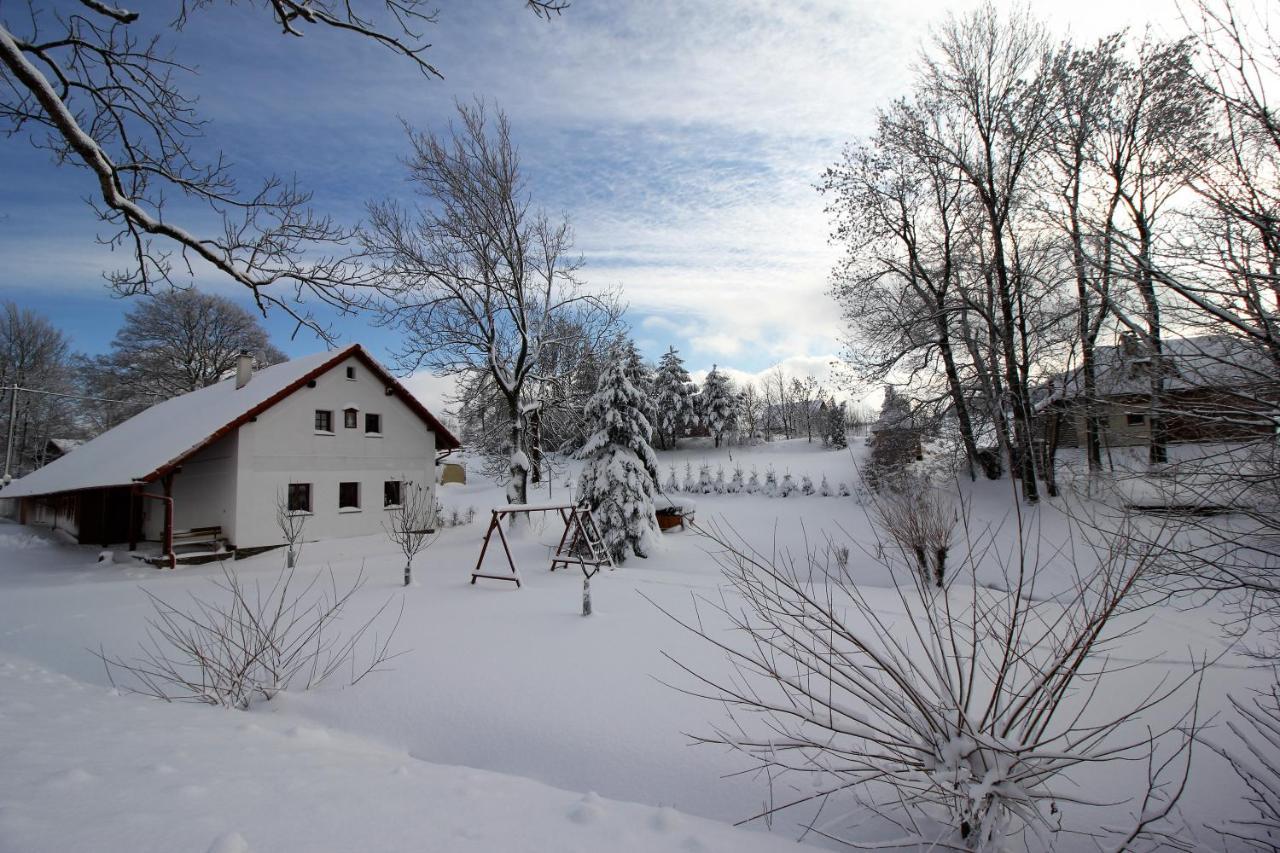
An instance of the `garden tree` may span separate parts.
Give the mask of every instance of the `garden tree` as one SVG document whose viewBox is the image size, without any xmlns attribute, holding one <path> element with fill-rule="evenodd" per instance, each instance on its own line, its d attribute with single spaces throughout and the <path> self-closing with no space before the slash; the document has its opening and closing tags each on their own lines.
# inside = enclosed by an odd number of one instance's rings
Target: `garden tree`
<svg viewBox="0 0 1280 853">
<path fill-rule="evenodd" d="M 792 420 L 794 404 L 790 386 L 780 367 L 775 367 L 764 374 L 761 380 L 764 398 L 766 425 L 766 436 L 781 431 L 787 439 L 792 437 L 793 424 Z"/>
<path fill-rule="evenodd" d="M 252 314 L 226 297 L 190 289 L 159 293 L 133 304 L 112 342 L 110 352 L 94 360 L 92 373 L 100 396 L 138 401 L 143 406 L 209 386 L 235 368 L 240 352 L 250 352 L 261 367 L 286 361 L 286 356 L 271 343 L 265 329 Z"/>
<path fill-rule="evenodd" d="M 714 440 L 715 447 L 720 447 L 724 434 L 736 428 L 734 396 L 729 378 L 719 372 L 713 364 L 713 370 L 705 377 L 701 398 L 701 409 L 704 423 Z"/>
<path fill-rule="evenodd" d="M 0 389 L 0 439 L 6 442 L 5 474 L 19 476 L 39 466 L 45 446 L 50 438 L 81 436 L 76 403 L 70 397 L 60 397 L 53 394 L 75 394 L 77 390 L 73 377 L 71 348 L 69 339 L 44 317 L 11 301 L 0 304 Z M 14 386 L 29 390 L 13 391 Z"/>
<path fill-rule="evenodd" d="M 766 414 L 765 398 L 760 394 L 753 382 L 747 381 L 742 386 L 737 397 L 737 421 L 740 429 L 744 431 L 748 441 L 756 441 L 764 426 Z"/>
<path fill-rule="evenodd" d="M 878 382 L 895 372 L 909 372 L 918 393 L 925 397 L 939 375 L 945 385 L 933 395 L 947 400 L 956 420 L 972 475 L 977 454 L 976 428 L 984 422 L 972 409 L 997 411 L 991 400 L 993 380 L 976 380 L 975 363 L 992 361 L 975 354 L 985 349 L 971 330 L 985 326 L 986 318 L 969 296 L 966 278 L 975 274 L 971 192 L 961 170 L 928 142 L 938 117 L 903 101 L 880 113 L 875 134 L 866 142 L 846 147 L 841 164 L 828 170 L 822 189 L 832 200 L 826 208 L 835 221 L 833 239 L 845 247 L 845 256 L 834 271 L 832 292 L 852 333 L 847 349 L 851 366 L 861 381 Z M 1003 417 L 992 419 L 1002 447 L 1008 445 Z"/>
<path fill-rule="evenodd" d="M 615 347 L 624 355 L 629 379 L 641 394 L 643 402 L 642 412 L 652 428 L 656 430 L 657 412 L 655 401 L 656 385 L 656 371 L 651 365 L 645 362 L 634 342 L 629 338 L 623 338 Z"/>
<path fill-rule="evenodd" d="M 384 496 L 388 506 L 382 526 L 391 542 L 398 546 L 406 561 L 404 566 L 403 585 L 408 587 L 412 581 L 412 562 L 417 555 L 431 545 L 438 538 L 440 525 L 439 509 L 432 490 L 402 477 L 398 482 L 390 481 L 384 485 L 389 489 L 394 485 L 399 494 Z"/>
<path fill-rule="evenodd" d="M 654 502 L 658 480 L 657 459 L 650 444 L 651 428 L 643 413 L 644 401 L 640 391 L 630 379 L 624 354 L 620 353 L 603 369 L 597 392 L 587 404 L 586 414 L 594 430 L 577 454 L 584 462 L 578 483 L 579 502 L 592 511 L 607 550 L 615 562 L 622 562 L 630 552 L 644 558 L 658 531 Z"/>
<path fill-rule="evenodd" d="M 665 449 L 674 449 L 686 425 L 690 404 L 687 388 L 690 377 L 676 349 L 672 346 L 661 356 L 654 380 L 654 398 L 656 413 L 654 430 L 659 446 Z"/>
<path fill-rule="evenodd" d="M 323 335 L 328 332 L 304 304 L 308 297 L 345 309 L 362 303 L 361 286 L 375 283 L 377 273 L 359 264 L 353 231 L 310 209 L 310 192 L 274 175 L 245 192 L 221 152 L 201 143 L 204 122 L 195 111 L 195 98 L 184 91 L 185 77 L 193 68 L 173 42 L 140 13 L 97 0 L 55 0 L 48 9 L 31 2 L 10 10 L 0 27 L 0 125 L 8 135 L 48 149 L 54 162 L 86 169 L 92 209 L 107 229 L 103 241 L 123 249 L 129 261 L 107 276 L 111 287 L 121 294 L 146 293 L 173 282 L 177 272 L 205 264 L 248 289 L 260 310 L 275 307 Z M 290 38 L 318 32 L 346 34 L 401 56 L 429 78 L 441 75 L 428 60 L 424 29 L 435 20 L 435 9 L 420 0 L 379 3 L 327 0 L 257 0 L 247 5 L 263 14 L 263 22 Z M 188 14 L 205 3 L 181 4 L 169 27 L 189 34 L 201 27 L 201 17 Z M 559 12 L 565 4 L 556 0 L 527 0 L 526 5 L 543 18 Z M 204 207 L 203 213 L 173 204 L 180 198 Z"/>
<path fill-rule="evenodd" d="M 797 409 L 796 423 L 804 428 L 808 442 L 812 442 L 815 427 L 820 427 L 820 407 L 824 393 L 822 387 L 810 373 L 803 380 L 793 377 L 791 386 Z"/>
<path fill-rule="evenodd" d="M 1058 120 L 1052 125 L 1045 169 L 1057 196 L 1056 204 L 1047 204 L 1048 218 L 1065 235 L 1075 287 L 1076 342 L 1079 348 L 1079 365 L 1084 403 L 1084 450 L 1090 472 L 1097 475 L 1102 469 L 1101 426 L 1096 408 L 1097 390 L 1096 345 L 1111 313 L 1115 265 L 1111 260 L 1116 248 L 1119 193 L 1100 179 L 1100 148 L 1106 129 L 1116 121 L 1116 98 L 1124 68 L 1120 53 L 1124 40 L 1117 34 L 1100 39 L 1095 46 L 1085 49 L 1068 46 L 1059 54 L 1052 73 L 1058 102 Z"/>
<path fill-rule="evenodd" d="M 825 433 L 824 438 L 833 448 L 844 449 L 848 447 L 846 411 L 846 403 L 837 404 L 833 398 L 829 403 L 826 414 Z"/>
<path fill-rule="evenodd" d="M 934 34 L 931 49 L 924 53 L 916 90 L 919 106 L 932 117 L 921 140 L 941 159 L 955 165 L 973 195 L 983 279 L 987 282 L 992 312 L 988 323 L 1002 363 L 991 375 L 1003 378 L 1002 400 L 1007 394 L 1011 424 L 1010 467 L 1020 480 L 1023 498 L 1030 503 L 1039 499 L 1032 439 L 1035 426 L 1029 383 L 1032 315 L 1027 310 L 1037 287 L 1037 271 L 1028 263 L 1027 242 L 1020 239 L 1020 226 L 1030 214 L 1025 198 L 1032 189 L 1033 167 L 1044 146 L 1047 129 L 1054 120 L 1052 90 L 1047 84 L 1055 59 L 1045 28 L 1021 11 L 1003 19 L 990 3 L 964 16 L 949 16 Z"/>
<path fill-rule="evenodd" d="M 1177 323 L 1197 330 L 1226 331 L 1256 343 L 1280 371 L 1280 255 L 1280 123 L 1276 122 L 1277 106 L 1270 97 L 1271 83 L 1280 72 L 1280 54 L 1274 20 L 1267 7 L 1222 0 L 1202 0 L 1192 6 L 1188 16 L 1196 34 L 1198 53 L 1206 67 L 1203 82 L 1218 132 L 1215 145 L 1207 146 L 1189 184 L 1199 200 L 1189 213 L 1187 230 L 1166 236 L 1152 273 L 1177 307 Z"/>
<path fill-rule="evenodd" d="M 447 135 L 410 131 L 409 177 L 430 203 L 412 211 L 391 200 L 370 205 L 371 225 L 364 242 L 382 277 L 385 292 L 384 321 L 402 331 L 401 365 L 409 369 L 425 366 L 447 375 L 486 374 L 504 405 L 507 496 L 510 503 L 525 503 L 532 464 L 528 427 L 530 415 L 540 410 L 541 353 L 584 335 L 597 339 L 615 331 L 621 309 L 612 295 L 589 292 L 576 277 L 582 260 L 572 253 L 572 229 L 566 217 L 555 221 L 532 203 L 506 116 L 500 110 L 491 118 L 483 102 L 458 105 L 458 124 L 451 124 Z"/>
<path fill-rule="evenodd" d="M 1155 270 L 1164 214 L 1169 202 L 1187 185 L 1187 176 L 1199 170 L 1198 156 L 1209 144 L 1209 101 L 1193 65 L 1193 47 L 1190 40 L 1162 43 L 1147 40 L 1140 44 L 1136 60 L 1123 66 L 1116 92 L 1113 120 L 1107 123 L 1100 146 L 1100 164 L 1125 216 L 1116 236 L 1120 250 L 1109 258 L 1118 268 L 1118 276 L 1128 282 L 1137 297 L 1133 311 L 1117 298 L 1109 301 L 1113 311 L 1127 329 L 1138 335 L 1149 359 L 1149 459 L 1153 464 L 1167 461 L 1165 418 L 1161 415 L 1166 373 L 1163 363 L 1163 317 Z"/>
</svg>

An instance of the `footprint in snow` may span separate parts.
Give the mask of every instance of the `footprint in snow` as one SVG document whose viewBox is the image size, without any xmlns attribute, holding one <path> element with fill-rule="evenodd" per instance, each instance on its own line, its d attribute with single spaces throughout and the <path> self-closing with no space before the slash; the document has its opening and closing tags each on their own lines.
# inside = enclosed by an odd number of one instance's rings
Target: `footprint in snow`
<svg viewBox="0 0 1280 853">
<path fill-rule="evenodd" d="M 594 792 L 589 792 L 567 812 L 569 820 L 580 825 L 586 825 L 596 823 L 604 816 L 605 811 L 601 803 L 601 798 Z"/>
<path fill-rule="evenodd" d="M 325 730 L 320 728 L 304 726 L 296 726 L 287 730 L 286 734 L 290 737 L 312 743 L 320 743 L 327 742 L 331 739 L 329 733 Z"/>
<path fill-rule="evenodd" d="M 245 838 L 239 832 L 230 832 L 216 838 L 212 845 L 208 848 L 207 853 L 251 853 L 249 846 Z"/>
</svg>

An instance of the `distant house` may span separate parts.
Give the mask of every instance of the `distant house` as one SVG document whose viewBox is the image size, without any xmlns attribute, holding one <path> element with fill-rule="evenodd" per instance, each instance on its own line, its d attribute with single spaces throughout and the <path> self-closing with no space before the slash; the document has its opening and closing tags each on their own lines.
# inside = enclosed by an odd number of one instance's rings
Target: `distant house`
<svg viewBox="0 0 1280 853">
<path fill-rule="evenodd" d="M 1165 339 L 1158 359 L 1132 334 L 1125 334 L 1117 345 L 1098 347 L 1095 351 L 1096 400 L 1094 405 L 1103 445 L 1115 447 L 1148 445 L 1152 440 L 1152 418 L 1157 419 L 1167 443 L 1244 441 L 1275 434 L 1280 393 L 1280 375 L 1261 349 L 1229 334 Z M 1045 430 L 1059 447 L 1079 447 L 1085 445 L 1087 401 L 1082 370 L 1078 367 L 1045 386 L 1038 407 Z M 1160 400 L 1153 406 L 1151 392 L 1152 372 L 1159 370 L 1163 379 Z"/>
<path fill-rule="evenodd" d="M 358 536 L 381 531 L 386 508 L 398 505 L 408 480 L 433 489 L 436 479 L 436 453 L 459 447 L 457 439 L 381 365 L 356 343 L 337 351 L 305 357 L 253 371 L 250 356 L 242 356 L 235 375 L 212 386 L 161 402 L 0 490 L 0 499 L 17 499 L 19 521 L 60 527 L 85 544 L 137 543 L 140 539 L 171 543 L 174 531 L 201 531 L 204 537 L 240 551 L 276 546 L 284 541 L 277 522 L 277 502 L 310 519 L 304 534 L 308 539 Z"/>
<path fill-rule="evenodd" d="M 39 465 L 46 465 L 79 447 L 85 442 L 81 439 L 61 438 L 50 438 L 46 443 L 39 456 Z"/>
</svg>

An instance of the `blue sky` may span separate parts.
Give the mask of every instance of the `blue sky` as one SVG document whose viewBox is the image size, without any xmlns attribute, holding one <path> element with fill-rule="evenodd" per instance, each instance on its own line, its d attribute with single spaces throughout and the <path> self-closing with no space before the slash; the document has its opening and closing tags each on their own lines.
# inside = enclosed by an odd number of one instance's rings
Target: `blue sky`
<svg viewBox="0 0 1280 853">
<path fill-rule="evenodd" d="M 839 349 L 840 324 L 824 289 L 837 252 L 827 244 L 827 221 L 814 185 L 843 144 L 870 129 L 876 108 L 908 89 L 914 60 L 929 23 L 970 3 L 887 3 L 862 0 L 576 0 L 559 19 L 539 21 L 516 0 L 441 0 L 429 57 L 446 79 L 426 80 L 407 63 L 363 41 L 325 32 L 284 38 L 257 5 L 198 9 L 185 31 L 165 36 L 183 59 L 200 67 L 185 88 L 199 97 L 209 145 L 224 149 L 248 187 L 267 173 L 292 174 L 315 193 L 316 207 L 350 225 L 360 220 L 366 199 L 409 196 L 400 159 L 408 150 L 399 118 L 420 128 L 443 129 L 458 98 L 484 97 L 508 111 L 535 198 L 548 209 L 571 215 L 589 283 L 622 288 L 635 338 L 652 358 L 674 343 L 694 371 L 718 365 L 750 375 L 780 363 L 794 371 L 824 373 Z M 85 171 L 54 167 L 46 154 L 15 138 L 0 141 L 0 294 L 47 314 L 87 353 L 105 350 L 129 302 L 109 296 L 100 273 L 113 265 L 110 252 L 95 243 L 98 226 L 82 197 L 92 189 Z M 1123 26 L 1168 25 L 1177 18 L 1173 0 L 1121 4 L 1084 0 L 1067 7 L 1045 3 L 1031 7 L 1058 29 L 1086 39 Z M 359 340 L 384 356 L 395 346 L 394 334 L 357 318 L 337 325 L 345 341 Z M 287 353 L 302 354 L 322 348 L 308 333 L 290 341 L 287 320 L 269 316 L 266 323 Z M 177 4 L 149 1 L 130 4 L 151 27 L 163 28 Z M 200 275 L 197 286 L 239 297 L 232 284 Z"/>
</svg>

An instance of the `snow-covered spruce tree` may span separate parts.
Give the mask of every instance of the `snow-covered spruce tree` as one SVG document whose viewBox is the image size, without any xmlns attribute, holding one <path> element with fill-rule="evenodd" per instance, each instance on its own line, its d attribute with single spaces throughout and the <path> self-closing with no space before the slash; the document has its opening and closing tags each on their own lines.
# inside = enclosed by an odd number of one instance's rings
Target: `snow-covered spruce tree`
<svg viewBox="0 0 1280 853">
<path fill-rule="evenodd" d="M 827 430 L 827 438 L 832 447 L 838 449 L 844 449 L 848 447 L 847 430 L 847 419 L 846 406 L 843 402 L 838 405 L 832 400 L 827 412 L 828 419 Z"/>
<path fill-rule="evenodd" d="M 663 491 L 667 493 L 675 493 L 680 491 L 680 485 L 677 479 L 675 468 L 674 466 L 669 466 L 669 475 L 663 487 Z"/>
<path fill-rule="evenodd" d="M 672 347 L 661 357 L 654 378 L 654 396 L 656 415 L 654 426 L 658 444 L 665 449 L 674 449 L 679 438 L 688 424 L 691 404 L 687 389 L 690 378 L 676 349 Z"/>
<path fill-rule="evenodd" d="M 691 494 L 698 491 L 697 480 L 694 479 L 691 463 L 686 461 L 683 484 L 683 491 Z"/>
<path fill-rule="evenodd" d="M 655 404 L 656 382 L 656 372 L 652 366 L 645 362 L 634 342 L 627 337 L 619 341 L 618 348 L 625 360 L 628 378 L 641 394 L 641 411 L 650 425 L 650 444 L 653 440 L 652 433 L 656 430 L 657 408 Z"/>
<path fill-rule="evenodd" d="M 813 495 L 815 491 L 814 485 L 810 476 L 806 474 L 802 476 L 799 488 L 801 494 L 808 496 Z"/>
<path fill-rule="evenodd" d="M 630 551 L 644 558 L 649 543 L 658 533 L 654 502 L 658 477 L 656 456 L 650 444 L 651 426 L 644 416 L 642 394 L 628 378 L 626 360 L 620 358 L 607 365 L 601 375 L 597 392 L 586 405 L 586 416 L 595 429 L 576 456 L 585 461 L 578 484 L 579 501 L 593 512 L 607 550 L 616 562 L 622 562 Z"/>
<path fill-rule="evenodd" d="M 761 488 L 758 471 L 754 466 L 744 488 L 745 492 L 749 494 L 755 494 L 760 492 Z"/>
<path fill-rule="evenodd" d="M 704 422 L 713 438 L 715 447 L 720 447 L 724 433 L 735 428 L 736 412 L 736 401 L 728 377 L 718 371 L 715 365 L 704 381 L 701 399 L 701 406 Z"/>
<path fill-rule="evenodd" d="M 776 473 L 771 465 L 766 468 L 764 483 L 762 489 L 764 495 L 771 498 L 778 496 L 778 483 Z"/>
<path fill-rule="evenodd" d="M 713 485 L 709 465 L 705 463 L 700 466 L 697 491 L 703 494 L 709 494 L 713 492 Z"/>
<path fill-rule="evenodd" d="M 731 478 L 726 487 L 726 491 L 731 494 L 736 494 L 744 491 L 744 473 L 741 465 L 735 465 Z"/>
</svg>

